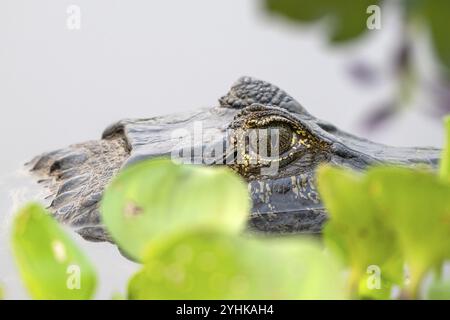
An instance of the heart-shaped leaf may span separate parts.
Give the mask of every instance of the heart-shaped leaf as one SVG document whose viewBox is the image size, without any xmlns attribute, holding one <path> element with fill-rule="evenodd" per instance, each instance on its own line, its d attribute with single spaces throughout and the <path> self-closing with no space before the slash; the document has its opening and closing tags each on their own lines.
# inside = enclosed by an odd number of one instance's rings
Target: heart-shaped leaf
<svg viewBox="0 0 450 320">
<path fill-rule="evenodd" d="M 139 163 L 123 171 L 112 183 L 106 191 L 101 205 L 102 218 L 113 238 L 126 253 L 136 260 L 141 260 L 143 252 L 150 241 L 162 236 L 166 237 L 173 233 L 198 228 L 203 228 L 223 230 L 235 233 L 242 231 L 245 227 L 249 212 L 250 203 L 246 184 L 236 175 L 226 168 L 193 166 L 176 164 L 169 160 L 158 159 Z"/>
<path fill-rule="evenodd" d="M 54 219 L 40 205 L 30 204 L 21 210 L 15 218 L 13 232 L 12 242 L 14 254 L 19 268 L 22 279 L 33 299 L 90 299 L 94 292 L 96 284 L 96 274 L 91 264 L 86 257 L 66 234 Z"/>
</svg>

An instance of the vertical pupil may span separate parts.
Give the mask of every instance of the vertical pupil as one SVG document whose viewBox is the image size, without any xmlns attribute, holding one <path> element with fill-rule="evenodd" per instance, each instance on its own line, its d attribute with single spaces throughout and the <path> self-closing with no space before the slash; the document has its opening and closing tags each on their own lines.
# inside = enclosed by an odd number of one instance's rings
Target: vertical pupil
<svg viewBox="0 0 450 320">
<path fill-rule="evenodd" d="M 292 131 L 291 129 L 286 127 L 287 126 L 283 126 L 279 127 L 279 152 L 282 153 L 289 151 L 290 147 L 291 147 L 292 135 Z"/>
<path fill-rule="evenodd" d="M 282 154 L 289 150 L 291 146 L 292 134 L 292 130 L 284 125 L 278 125 L 280 126 L 269 127 L 260 129 L 258 133 L 258 146 L 252 146 L 253 150 L 257 150 L 257 149 L 262 143 L 266 143 L 267 156 L 276 156 L 272 154 L 272 149 L 275 153 L 278 145 L 278 153 Z"/>
</svg>

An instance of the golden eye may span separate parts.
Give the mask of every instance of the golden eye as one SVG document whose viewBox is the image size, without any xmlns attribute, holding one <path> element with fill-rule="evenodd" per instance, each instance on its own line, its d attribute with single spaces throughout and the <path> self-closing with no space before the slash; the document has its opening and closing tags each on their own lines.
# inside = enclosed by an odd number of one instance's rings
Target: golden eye
<svg viewBox="0 0 450 320">
<path fill-rule="evenodd" d="M 285 153 L 291 150 L 292 147 L 295 143 L 297 139 L 296 140 L 296 135 L 289 126 L 285 125 L 281 125 L 283 126 L 277 128 L 278 132 L 279 142 L 279 151 L 280 155 Z"/>
<path fill-rule="evenodd" d="M 263 157 L 268 156 L 272 157 L 276 156 L 280 156 L 290 151 L 292 147 L 297 141 L 296 134 L 289 125 L 281 123 L 276 123 L 257 129 L 251 133 L 248 141 L 251 152 L 256 153 Z"/>
</svg>

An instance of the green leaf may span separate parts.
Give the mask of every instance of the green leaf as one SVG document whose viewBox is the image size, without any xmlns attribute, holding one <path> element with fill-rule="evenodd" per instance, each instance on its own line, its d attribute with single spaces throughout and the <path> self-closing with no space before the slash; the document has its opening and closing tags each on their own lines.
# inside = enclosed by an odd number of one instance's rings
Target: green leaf
<svg viewBox="0 0 450 320">
<path fill-rule="evenodd" d="M 367 20 L 370 16 L 367 12 L 367 8 L 372 5 L 378 5 L 382 2 L 379 0 L 360 0 L 356 1 L 352 0 L 317 0 L 313 1 L 309 0 L 265 0 L 266 9 L 270 12 L 282 15 L 292 20 L 302 22 L 310 22 L 325 17 L 329 27 L 330 39 L 337 42 L 352 40 L 368 31 L 367 24 Z"/>
<path fill-rule="evenodd" d="M 391 299 L 392 295 L 392 287 L 396 284 L 389 281 L 382 277 L 382 272 L 379 277 L 375 274 L 371 274 L 370 272 L 366 272 L 366 274 L 362 275 L 359 282 L 358 295 L 360 299 L 367 299 L 374 300 L 372 299 L 381 300 L 387 300 Z"/>
<path fill-rule="evenodd" d="M 364 177 L 347 170 L 330 166 L 323 166 L 318 169 L 318 186 L 320 194 L 329 213 L 330 218 L 324 229 L 325 242 L 331 250 L 339 255 L 350 268 L 350 285 L 353 293 L 358 292 L 366 297 L 372 292 L 374 298 L 381 294 L 374 290 L 363 290 L 367 280 L 367 270 L 372 266 L 378 267 L 381 271 L 381 279 L 385 297 L 390 288 L 390 284 L 402 282 L 402 260 L 394 231 L 378 213 L 378 209 L 371 199 L 371 191 L 367 182 Z"/>
<path fill-rule="evenodd" d="M 20 210 L 15 219 L 13 228 L 12 241 L 13 249 L 22 279 L 33 299 L 90 299 L 94 292 L 96 284 L 96 276 L 93 268 L 88 260 L 61 228 L 58 224 L 40 205 L 31 204 Z"/>
<path fill-rule="evenodd" d="M 450 182 L 450 116 L 449 116 L 445 118 L 445 126 L 447 135 L 446 136 L 446 144 L 444 147 L 441 159 L 440 166 L 440 174 L 441 178 L 445 180 Z"/>
<path fill-rule="evenodd" d="M 448 15 L 450 11 L 450 1 L 446 0 L 423 1 L 422 12 L 428 24 L 429 29 L 431 33 L 431 37 L 436 53 L 443 65 L 447 66 L 447 71 L 450 71 L 450 44 L 448 30 L 450 30 L 450 21 Z"/>
<path fill-rule="evenodd" d="M 343 0 L 337 1 L 331 0 L 330 7 L 330 15 L 333 17 L 331 31 L 331 40 L 337 42 L 347 41 L 352 40 L 362 35 L 368 31 L 367 22 L 369 15 L 367 12 L 367 8 L 372 5 L 378 5 L 381 1 L 373 0 L 360 0 L 356 1 L 352 0 Z"/>
<path fill-rule="evenodd" d="M 396 231 L 398 241 L 410 271 L 410 293 L 411 297 L 417 297 L 420 283 L 427 271 L 434 268 L 441 268 L 443 261 L 450 257 L 450 243 L 444 239 L 450 239 L 450 185 L 428 171 L 413 170 L 408 168 L 382 167 L 371 169 L 368 173 L 373 197 L 379 205 L 380 211 Z"/>
<path fill-rule="evenodd" d="M 265 6 L 267 11 L 276 14 L 281 15 L 293 21 L 307 23 L 321 19 L 327 22 L 329 36 L 332 41 L 339 42 L 354 40 L 368 31 L 367 25 L 367 21 L 370 15 L 367 11 L 367 8 L 372 5 L 377 5 L 381 7 L 383 0 L 338 0 L 265 0 Z M 444 66 L 450 71 L 450 43 L 448 40 L 448 30 L 450 30 L 450 21 L 448 18 L 448 12 L 450 12 L 450 1 L 446 0 L 404 0 L 400 3 L 404 10 L 405 14 L 411 21 L 418 17 L 424 20 L 429 31 L 436 54 Z M 401 22 L 405 25 L 410 21 Z"/>
<path fill-rule="evenodd" d="M 315 243 L 293 239 L 260 239 L 246 238 L 207 231 L 194 232 L 179 234 L 169 239 L 161 239 L 154 244 L 146 257 L 144 267 L 129 282 L 129 299 L 210 299 L 214 300 L 229 299 L 338 299 L 345 298 L 342 273 L 337 262 L 327 255 Z"/>
<path fill-rule="evenodd" d="M 245 227 L 249 212 L 250 203 L 246 184 L 239 177 L 226 168 L 218 168 L 182 165 L 178 165 L 169 160 L 158 159 L 143 162 L 135 165 L 122 172 L 112 183 L 105 193 L 101 206 L 102 218 L 113 238 L 128 255 L 137 260 L 141 260 L 143 254 L 150 241 L 162 236 L 166 237 L 173 233 L 198 228 L 203 228 L 223 230 L 235 233 L 242 231 Z"/>
<path fill-rule="evenodd" d="M 438 281 L 434 280 L 428 289 L 427 293 L 426 298 L 430 300 L 450 300 L 450 282 L 448 281 Z"/>
<path fill-rule="evenodd" d="M 266 9 L 270 12 L 280 14 L 295 21 L 310 22 L 319 19 L 327 13 L 327 6 L 330 1 L 323 1 L 289 0 L 265 0 Z"/>
</svg>

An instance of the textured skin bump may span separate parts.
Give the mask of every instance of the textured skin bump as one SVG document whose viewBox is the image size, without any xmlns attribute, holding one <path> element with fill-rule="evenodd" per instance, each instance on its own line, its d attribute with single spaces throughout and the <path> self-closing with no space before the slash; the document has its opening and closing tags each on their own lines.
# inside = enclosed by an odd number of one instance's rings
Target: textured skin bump
<svg viewBox="0 0 450 320">
<path fill-rule="evenodd" d="M 294 99 L 288 94 L 276 86 L 267 82 L 250 77 L 241 77 L 232 87 L 228 93 L 228 94 L 219 99 L 220 105 L 223 107 L 241 109 L 256 103 L 264 105 L 268 105 L 277 106 L 288 110 L 292 112 L 303 114 L 307 114 L 307 111 Z"/>
</svg>

